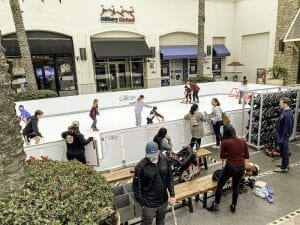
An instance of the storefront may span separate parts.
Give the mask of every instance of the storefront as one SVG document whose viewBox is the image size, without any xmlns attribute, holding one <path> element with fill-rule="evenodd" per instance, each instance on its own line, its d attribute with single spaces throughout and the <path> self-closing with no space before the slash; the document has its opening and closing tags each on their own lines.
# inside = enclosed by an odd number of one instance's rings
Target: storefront
<svg viewBox="0 0 300 225">
<path fill-rule="evenodd" d="M 97 91 L 106 91 L 120 89 L 140 88 L 144 87 L 145 67 L 145 58 L 153 56 L 148 46 L 143 38 L 121 39 L 108 39 L 92 38 L 91 40 L 94 59 L 94 66 L 95 70 Z"/>
<path fill-rule="evenodd" d="M 38 89 L 47 89 L 56 91 L 61 96 L 77 94 L 76 79 L 76 71 L 74 61 L 74 51 L 72 38 L 61 34 L 41 31 L 28 31 L 27 36 L 33 64 Z M 17 40 L 16 33 L 2 36 L 2 44 L 6 50 L 6 54 L 11 67 L 12 75 L 19 79 L 12 82 L 19 83 L 22 88 L 25 82 L 25 79 L 20 79 L 23 76 L 25 72 L 23 68 L 19 46 Z"/>
<path fill-rule="evenodd" d="M 161 75 L 162 79 L 161 84 L 163 86 L 176 85 L 180 85 L 187 82 L 188 78 L 196 76 L 197 70 L 197 46 L 191 46 L 160 46 L 161 66 Z"/>
<path fill-rule="evenodd" d="M 217 44 L 213 45 L 212 63 L 212 71 L 214 78 L 221 78 L 222 76 L 222 68 L 224 68 L 225 64 L 224 66 L 225 61 L 224 58 L 231 55 L 231 54 L 224 44 Z"/>
</svg>

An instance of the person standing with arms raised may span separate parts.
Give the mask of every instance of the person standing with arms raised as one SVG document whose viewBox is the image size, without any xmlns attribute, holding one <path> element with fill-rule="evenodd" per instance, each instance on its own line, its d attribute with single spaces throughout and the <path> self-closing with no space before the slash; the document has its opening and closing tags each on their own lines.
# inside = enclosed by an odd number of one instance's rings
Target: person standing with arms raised
<svg viewBox="0 0 300 225">
<path fill-rule="evenodd" d="M 281 109 L 283 110 L 280 116 L 277 126 L 277 131 L 278 143 L 282 160 L 281 164 L 277 164 L 276 166 L 281 167 L 276 169 L 273 171 L 282 173 L 284 172 L 288 172 L 289 167 L 289 152 L 288 145 L 289 139 L 291 136 L 293 132 L 294 122 L 294 113 L 292 109 L 290 109 L 291 101 L 288 97 L 284 97 L 280 99 L 280 103 L 279 104 Z"/>
</svg>

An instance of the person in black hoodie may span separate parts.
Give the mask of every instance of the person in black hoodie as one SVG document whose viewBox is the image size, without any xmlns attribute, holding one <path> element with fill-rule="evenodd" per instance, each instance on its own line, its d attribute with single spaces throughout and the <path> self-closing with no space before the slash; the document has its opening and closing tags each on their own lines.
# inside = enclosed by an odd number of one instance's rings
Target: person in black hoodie
<svg viewBox="0 0 300 225">
<path fill-rule="evenodd" d="M 294 113 L 292 109 L 290 109 L 291 101 L 288 97 L 284 97 L 280 99 L 280 104 L 279 102 L 280 107 L 282 110 L 277 126 L 277 131 L 278 143 L 282 160 L 281 164 L 276 164 L 276 166 L 281 167 L 276 169 L 275 168 L 274 172 L 288 172 L 289 167 L 289 152 L 288 145 L 289 139 L 291 136 L 293 132 L 294 122 Z"/>
<path fill-rule="evenodd" d="M 43 137 L 38 128 L 38 123 L 39 119 L 43 116 L 43 112 L 40 110 L 36 110 L 34 116 L 30 117 L 28 122 L 22 132 L 27 145 L 31 145 L 30 144 L 31 139 L 35 140 L 35 144 L 39 144 L 41 140 L 42 136 Z"/>
<path fill-rule="evenodd" d="M 75 160 L 75 159 L 84 164 L 86 164 L 85 151 L 85 150 L 84 146 L 90 143 L 93 139 L 93 137 L 90 137 L 86 140 L 82 134 L 80 133 L 79 126 L 79 122 L 77 121 L 73 121 L 72 125 L 68 128 L 68 131 L 63 132 L 61 135 L 63 139 L 65 139 L 67 146 L 67 159 L 70 160 Z"/>
<path fill-rule="evenodd" d="M 142 212 L 141 225 L 152 225 L 153 219 L 156 215 L 156 225 L 165 225 L 165 220 L 166 211 L 168 204 L 168 197 L 167 188 L 170 195 L 170 203 L 173 204 L 175 203 L 175 196 L 173 180 L 171 169 L 168 159 L 164 155 L 160 154 L 157 142 L 149 142 L 146 146 L 146 156 L 139 162 L 135 168 L 135 172 L 132 186 L 135 198 L 141 204 L 142 208 Z"/>
</svg>

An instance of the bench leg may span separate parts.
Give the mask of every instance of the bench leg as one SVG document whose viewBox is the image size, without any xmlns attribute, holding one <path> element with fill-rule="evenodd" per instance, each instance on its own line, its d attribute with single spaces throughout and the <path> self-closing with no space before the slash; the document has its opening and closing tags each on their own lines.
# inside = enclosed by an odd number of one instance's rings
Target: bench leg
<svg viewBox="0 0 300 225">
<path fill-rule="evenodd" d="M 193 207 L 192 198 L 188 198 L 188 204 L 190 213 L 193 213 Z"/>
<path fill-rule="evenodd" d="M 182 206 L 183 208 L 186 204 L 186 200 L 184 200 L 186 199 L 182 200 Z"/>
<path fill-rule="evenodd" d="M 204 157 L 203 161 L 204 160 L 205 171 L 206 170 L 208 170 L 207 159 L 207 157 Z"/>
<path fill-rule="evenodd" d="M 202 158 L 199 158 L 199 165 L 200 167 L 204 164 L 202 162 Z"/>
<path fill-rule="evenodd" d="M 207 193 L 206 191 L 203 195 L 203 208 L 207 208 Z"/>
<path fill-rule="evenodd" d="M 195 197 L 195 202 L 199 202 L 200 201 L 200 197 L 201 196 L 197 195 Z"/>
</svg>

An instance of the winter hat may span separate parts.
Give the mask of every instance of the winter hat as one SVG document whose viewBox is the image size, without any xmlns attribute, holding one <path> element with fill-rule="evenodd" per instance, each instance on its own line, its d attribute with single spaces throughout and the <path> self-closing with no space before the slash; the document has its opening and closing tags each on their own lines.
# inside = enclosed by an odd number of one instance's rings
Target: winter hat
<svg viewBox="0 0 300 225">
<path fill-rule="evenodd" d="M 145 157 L 156 157 L 159 150 L 158 148 L 158 144 L 157 143 L 152 141 L 153 142 L 148 142 L 146 146 L 146 153 Z"/>
<path fill-rule="evenodd" d="M 79 121 L 75 120 L 72 122 L 72 127 L 77 127 L 78 129 L 79 125 Z"/>
</svg>

